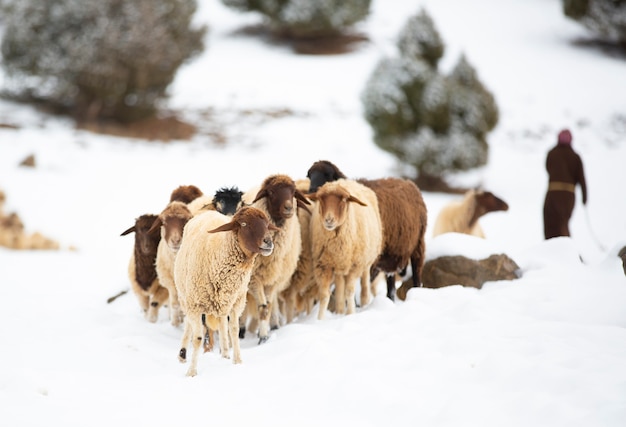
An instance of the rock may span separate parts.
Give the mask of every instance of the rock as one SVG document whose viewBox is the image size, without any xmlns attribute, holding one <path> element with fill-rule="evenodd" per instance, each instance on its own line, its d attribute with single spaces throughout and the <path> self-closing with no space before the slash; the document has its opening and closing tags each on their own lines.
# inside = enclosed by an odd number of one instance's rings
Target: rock
<svg viewBox="0 0 626 427">
<path fill-rule="evenodd" d="M 475 260 L 461 256 L 444 256 L 426 262 L 423 269 L 422 278 L 423 286 L 430 288 L 438 288 L 453 285 L 459 285 L 476 288 L 480 289 L 486 281 L 513 280 L 518 278 L 522 275 L 519 266 L 510 258 L 504 254 L 494 254 L 485 259 L 479 260 Z"/>
</svg>

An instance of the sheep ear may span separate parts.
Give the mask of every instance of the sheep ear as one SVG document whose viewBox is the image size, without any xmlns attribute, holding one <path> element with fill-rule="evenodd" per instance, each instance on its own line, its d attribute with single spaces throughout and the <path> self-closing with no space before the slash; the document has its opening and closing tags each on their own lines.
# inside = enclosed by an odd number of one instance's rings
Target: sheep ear
<svg viewBox="0 0 626 427">
<path fill-rule="evenodd" d="M 279 231 L 280 229 L 280 228 L 275 226 L 274 224 L 270 223 L 268 225 L 268 230 L 273 231 Z"/>
<path fill-rule="evenodd" d="M 135 226 L 132 226 L 120 234 L 120 236 L 123 236 L 136 231 Z"/>
<path fill-rule="evenodd" d="M 160 218 L 157 218 L 153 223 L 149 230 L 148 229 L 148 234 L 151 234 L 157 230 L 162 224 L 162 222 Z"/>
<path fill-rule="evenodd" d="M 296 201 L 297 203 L 297 207 L 302 209 L 309 213 L 309 214 L 313 214 L 312 213 L 305 204 L 301 200 L 297 199 Z"/>
<path fill-rule="evenodd" d="M 209 230 L 208 233 L 215 233 L 220 232 L 231 231 L 237 228 L 239 225 L 237 221 L 231 221 L 218 227 L 212 230 Z"/>
<path fill-rule="evenodd" d="M 300 190 L 296 190 L 295 192 L 295 196 L 298 201 L 302 201 L 305 204 L 310 204 L 309 200 L 306 197 Z"/>
<path fill-rule="evenodd" d="M 353 196 L 349 196 L 348 201 L 357 203 L 358 204 L 362 206 L 366 206 L 368 205 L 364 203 L 357 198 Z"/>
<path fill-rule="evenodd" d="M 265 189 L 261 189 L 257 194 L 255 198 L 252 202 L 252 204 L 261 199 L 268 196 L 267 190 Z"/>
<path fill-rule="evenodd" d="M 315 192 L 313 193 L 307 193 L 306 196 L 309 200 L 317 201 L 318 200 L 317 193 Z"/>
</svg>

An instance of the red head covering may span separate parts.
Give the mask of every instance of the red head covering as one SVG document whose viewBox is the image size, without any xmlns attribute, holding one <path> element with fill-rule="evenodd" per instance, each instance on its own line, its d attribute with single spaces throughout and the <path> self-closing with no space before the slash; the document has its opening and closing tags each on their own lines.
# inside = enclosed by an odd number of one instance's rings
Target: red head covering
<svg viewBox="0 0 626 427">
<path fill-rule="evenodd" d="M 561 144 L 570 145 L 572 141 L 572 136 L 571 132 L 567 129 L 563 129 L 558 135 L 558 144 Z"/>
</svg>

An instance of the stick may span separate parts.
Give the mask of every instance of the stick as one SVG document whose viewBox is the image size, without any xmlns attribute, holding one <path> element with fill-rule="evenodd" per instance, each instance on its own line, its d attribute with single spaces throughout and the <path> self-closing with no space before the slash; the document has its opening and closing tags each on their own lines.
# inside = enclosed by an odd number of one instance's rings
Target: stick
<svg viewBox="0 0 626 427">
<path fill-rule="evenodd" d="M 114 301 L 119 297 L 127 293 L 129 291 L 127 290 L 123 290 L 117 294 L 107 299 L 107 303 L 110 303 Z"/>
<path fill-rule="evenodd" d="M 589 211 L 586 206 L 587 205 L 582 205 L 584 206 L 585 216 L 586 218 L 589 231 L 595 243 L 601 250 L 601 251 L 606 252 L 606 248 L 599 240 L 596 236 L 593 230 L 590 219 L 589 215 Z"/>
</svg>

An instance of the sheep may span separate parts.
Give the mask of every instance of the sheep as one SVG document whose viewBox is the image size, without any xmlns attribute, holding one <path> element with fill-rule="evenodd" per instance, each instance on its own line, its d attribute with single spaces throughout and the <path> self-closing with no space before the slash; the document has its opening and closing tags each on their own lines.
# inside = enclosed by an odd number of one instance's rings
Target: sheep
<svg viewBox="0 0 626 427">
<path fill-rule="evenodd" d="M 243 193 L 235 186 L 229 188 L 223 187 L 219 189 L 211 196 L 202 195 L 190 203 L 189 202 L 189 207 L 193 214 L 195 215 L 206 210 L 215 210 L 224 214 L 232 216 L 243 204 L 242 198 Z"/>
<path fill-rule="evenodd" d="M 405 272 L 409 261 L 411 262 L 413 287 L 419 287 L 425 258 L 425 236 L 427 225 L 427 209 L 420 190 L 413 182 L 407 179 L 389 177 L 371 180 L 365 179 L 357 179 L 358 182 L 373 190 L 376 194 L 383 228 L 383 249 L 373 266 L 370 274 L 372 281 L 371 289 L 375 295 L 376 288 L 374 280 L 380 272 L 385 273 L 388 299 L 394 300 L 396 293 L 400 299 L 404 300 L 408 289 L 404 284 L 396 291 L 396 276 Z M 346 177 L 333 162 L 321 160 L 314 163 L 307 172 L 307 176 L 310 180 L 310 191 L 314 192 L 324 183 Z M 361 305 L 369 303 L 369 293 L 362 283 Z"/>
<path fill-rule="evenodd" d="M 296 189 L 295 182 L 289 176 L 282 174 L 276 174 L 266 178 L 252 201 L 251 205 L 265 212 L 277 230 L 274 236 L 274 252 L 272 257 L 257 257 L 250 281 L 249 290 L 254 299 L 256 308 L 248 305 L 240 320 L 240 337 L 245 336 L 247 318 L 252 316 L 251 325 L 258 325 L 259 345 L 269 339 L 270 323 L 270 315 L 273 316 L 272 327 L 279 327 L 278 294 L 286 288 L 292 275 L 296 269 L 301 248 L 300 224 L 296 215 L 298 207 L 305 209 L 309 202 L 301 192 Z M 249 191 L 243 197 L 244 201 L 251 196 Z"/>
<path fill-rule="evenodd" d="M 372 267 L 371 276 L 372 280 L 382 271 L 386 277 L 387 297 L 393 301 L 397 292 L 401 300 L 405 300 L 408 289 L 403 283 L 396 292 L 396 276 L 405 272 L 410 260 L 412 273 L 412 287 L 421 287 L 421 277 L 425 259 L 425 237 L 427 225 L 427 209 L 420 190 L 414 182 L 407 179 L 389 177 L 373 180 L 359 179 L 358 182 L 373 190 L 377 197 L 383 230 L 383 247 L 376 261 Z M 362 294 L 361 304 L 365 305 L 368 301 L 366 294 Z"/>
<path fill-rule="evenodd" d="M 203 192 L 195 185 L 181 185 L 172 191 L 170 198 L 170 202 L 179 201 L 188 204 L 199 197 L 203 196 Z"/>
<path fill-rule="evenodd" d="M 507 203 L 490 192 L 476 189 L 472 189 L 465 192 L 463 199 L 458 201 L 453 201 L 443 207 L 438 214 L 432 233 L 433 237 L 449 232 L 454 232 L 468 234 L 482 238 L 486 237 L 478 221 L 483 215 L 490 212 L 501 211 L 507 211 L 509 207 Z"/>
<path fill-rule="evenodd" d="M 344 313 L 351 314 L 355 312 L 355 287 L 357 279 L 361 278 L 361 287 L 369 289 L 370 277 L 370 269 L 382 249 L 382 226 L 376 194 L 370 189 L 355 180 L 341 179 L 325 183 L 314 193 L 306 196 L 317 202 L 317 208 L 313 210 L 310 222 L 314 272 L 320 299 L 318 319 L 323 319 L 330 300 L 330 287 L 334 279 L 336 300 L 335 309 L 337 313 Z"/>
<path fill-rule="evenodd" d="M 157 321 L 159 309 L 168 301 L 169 295 L 167 289 L 160 285 L 157 275 L 155 264 L 157 253 L 157 248 L 161 238 L 160 234 L 155 232 L 151 233 L 148 232 L 157 218 L 157 215 L 151 214 L 145 214 L 136 218 L 134 225 L 121 233 L 121 237 L 133 232 L 135 236 L 134 248 L 129 261 L 128 268 L 128 275 L 131 283 L 131 287 L 137 298 L 147 320 L 153 323 Z"/>
<path fill-rule="evenodd" d="M 156 271 L 160 284 L 168 290 L 169 296 L 168 306 L 169 310 L 171 324 L 176 327 L 182 323 L 183 316 L 178 299 L 178 295 L 174 281 L 174 276 L 173 271 L 175 258 L 182 242 L 184 226 L 192 218 L 192 214 L 186 204 L 180 201 L 172 201 L 166 207 L 156 218 L 148 232 L 149 234 L 156 233 L 160 228 L 160 234 L 161 238 L 158 244 L 156 258 Z"/>
<path fill-rule="evenodd" d="M 238 320 L 244 308 L 249 281 L 258 255 L 268 257 L 273 253 L 274 245 L 271 232 L 278 230 L 269 220 L 266 214 L 257 208 L 246 206 L 237 211 L 232 218 L 215 211 L 207 211 L 192 218 L 185 227 L 183 238 L 174 266 L 174 275 L 181 305 L 186 315 L 184 319 L 184 330 L 178 358 L 183 364 L 187 359 L 187 346 L 192 342 L 193 352 L 186 376 L 196 376 L 199 349 L 207 327 L 213 330 L 219 330 L 219 339 L 221 355 L 225 358 L 229 358 L 229 339 L 233 349 L 233 363 L 241 363 L 241 358 L 238 331 Z"/>
<path fill-rule="evenodd" d="M 279 300 L 282 304 L 282 310 L 287 323 L 291 323 L 297 315 L 304 312 L 308 314 L 312 312 L 313 306 L 317 297 L 317 290 L 315 280 L 313 273 L 313 263 L 311 250 L 310 229 L 310 224 L 311 212 L 303 209 L 298 209 L 297 215 L 300 223 L 301 241 L 301 250 L 296 269 L 292 276 L 286 289 L 282 291 L 279 296 Z M 307 178 L 296 180 L 296 188 L 303 193 L 308 193 L 310 186 L 310 180 Z"/>
</svg>

